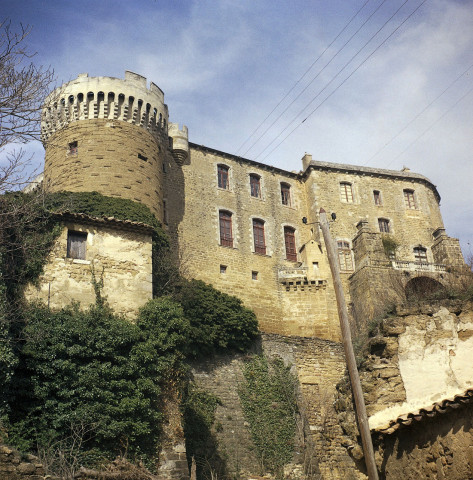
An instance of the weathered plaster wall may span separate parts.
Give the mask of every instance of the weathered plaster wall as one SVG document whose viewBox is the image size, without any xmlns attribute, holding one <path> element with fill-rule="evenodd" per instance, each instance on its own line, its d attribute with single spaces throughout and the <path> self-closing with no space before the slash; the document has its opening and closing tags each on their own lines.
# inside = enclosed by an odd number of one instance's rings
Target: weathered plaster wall
<svg viewBox="0 0 473 480">
<path fill-rule="evenodd" d="M 399 387 L 405 389 L 405 400 L 389 405 L 388 409 L 381 409 L 382 401 L 376 404 L 377 413 L 370 418 L 372 428 L 380 425 L 387 420 L 392 419 L 399 415 L 425 407 L 443 399 L 452 397 L 473 386 L 473 364 L 470 359 L 473 348 L 473 312 L 472 305 L 465 305 L 461 310 L 451 311 L 444 307 L 431 308 L 429 313 L 406 311 L 406 315 L 387 321 L 389 352 L 392 361 L 397 365 L 402 383 Z"/>
<path fill-rule="evenodd" d="M 89 226 L 85 224 L 67 223 L 49 255 L 48 260 L 37 286 L 29 285 L 26 291 L 26 298 L 30 300 L 38 299 L 54 308 L 59 308 L 74 301 L 79 302 L 84 307 L 95 302 L 95 296 L 92 280 L 92 271 L 95 272 L 96 280 L 100 280 L 103 271 L 103 294 L 114 311 L 133 317 L 142 305 L 152 298 L 152 273 L 151 254 L 152 246 L 150 234 L 118 230 L 101 226 Z M 86 260 L 67 259 L 67 229 L 87 233 Z"/>
<path fill-rule="evenodd" d="M 461 480 L 473 478 L 473 405 L 469 395 L 462 394 L 473 385 L 473 367 L 471 361 L 473 330 L 473 302 L 450 301 L 450 302 L 399 308 L 396 315 L 386 318 L 380 326 L 379 334 L 370 340 L 369 353 L 361 370 L 360 375 L 366 406 L 375 443 L 375 455 L 381 479 L 394 480 L 399 478 L 414 479 L 438 479 Z M 340 394 L 336 404 L 342 426 L 348 436 L 355 440 L 357 432 L 350 431 L 354 421 L 352 401 L 347 382 L 339 385 Z"/>
</svg>

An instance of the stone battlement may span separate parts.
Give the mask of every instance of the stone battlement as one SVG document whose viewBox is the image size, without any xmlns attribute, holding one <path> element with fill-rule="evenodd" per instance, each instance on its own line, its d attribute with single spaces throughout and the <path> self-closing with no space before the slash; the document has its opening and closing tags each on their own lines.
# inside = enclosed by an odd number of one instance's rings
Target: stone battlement
<svg viewBox="0 0 473 480">
<path fill-rule="evenodd" d="M 93 119 L 106 119 L 122 121 L 140 126 L 157 136 L 161 134 L 167 134 L 168 124 L 168 109 L 164 102 L 164 92 L 152 81 L 148 90 L 145 77 L 126 70 L 124 80 L 112 77 L 89 77 L 87 73 L 81 74 L 75 79 L 63 85 L 52 92 L 45 101 L 42 113 L 41 134 L 43 143 L 47 142 L 50 136 L 72 122 Z"/>
</svg>

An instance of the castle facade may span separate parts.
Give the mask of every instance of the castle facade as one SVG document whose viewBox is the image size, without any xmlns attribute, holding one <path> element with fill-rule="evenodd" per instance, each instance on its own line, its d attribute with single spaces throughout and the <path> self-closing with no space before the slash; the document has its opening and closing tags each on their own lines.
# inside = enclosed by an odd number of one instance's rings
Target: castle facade
<svg viewBox="0 0 473 480">
<path fill-rule="evenodd" d="M 45 102 L 42 125 L 42 136 L 45 149 L 44 187 L 50 191 L 97 191 L 105 195 L 130 199 L 147 205 L 168 231 L 176 260 L 185 276 L 201 279 L 223 291 L 237 296 L 254 311 L 264 332 L 339 340 L 339 325 L 335 296 L 324 243 L 318 224 L 320 207 L 336 215 L 329 228 L 336 243 L 345 294 L 353 312 L 366 317 L 373 316 L 387 303 L 408 295 L 425 293 L 457 281 L 465 269 L 458 241 L 446 235 L 439 207 L 440 195 L 430 180 L 407 169 L 396 171 L 314 161 L 309 153 L 304 155 L 300 172 L 291 172 L 189 142 L 187 128 L 170 123 L 163 92 L 153 82 L 148 89 L 145 77 L 127 71 L 124 79 L 101 77 L 91 78 L 85 73 L 53 92 Z M 85 234 L 84 259 L 91 262 L 94 242 L 84 217 L 84 227 L 68 222 L 71 236 L 76 232 Z M 107 264 L 104 280 L 115 278 L 114 262 Z M 67 258 L 70 253 L 64 236 L 62 254 L 56 251 L 55 259 Z M 133 298 L 132 281 L 119 294 Z M 141 303 L 151 296 L 148 285 L 139 297 Z M 56 269 L 56 275 L 67 275 L 67 268 Z M 49 275 L 49 285 L 59 280 Z"/>
</svg>

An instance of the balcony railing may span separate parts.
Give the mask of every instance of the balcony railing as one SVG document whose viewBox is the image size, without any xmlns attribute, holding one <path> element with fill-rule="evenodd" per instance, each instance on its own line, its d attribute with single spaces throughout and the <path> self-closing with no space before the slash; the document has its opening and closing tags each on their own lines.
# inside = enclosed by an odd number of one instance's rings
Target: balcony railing
<svg viewBox="0 0 473 480">
<path fill-rule="evenodd" d="M 394 268 L 400 270 L 416 271 L 433 272 L 446 272 L 446 266 L 442 264 L 437 264 L 425 262 L 416 262 L 400 260 L 395 260 L 391 262 L 393 267 Z"/>
<path fill-rule="evenodd" d="M 307 267 L 283 267 L 278 270 L 278 277 L 279 281 L 289 281 L 302 280 L 307 278 Z"/>
</svg>

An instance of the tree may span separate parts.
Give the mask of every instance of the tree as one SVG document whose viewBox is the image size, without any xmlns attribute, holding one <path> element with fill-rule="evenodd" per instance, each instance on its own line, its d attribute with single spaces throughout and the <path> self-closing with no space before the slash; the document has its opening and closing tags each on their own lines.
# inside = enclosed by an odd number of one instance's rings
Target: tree
<svg viewBox="0 0 473 480">
<path fill-rule="evenodd" d="M 21 25 L 18 32 L 13 31 L 9 21 L 3 21 L 0 25 L 0 193 L 21 187 L 31 180 L 26 171 L 31 159 L 22 148 L 17 146 L 33 140 L 38 140 L 40 136 L 41 107 L 54 79 L 54 72 L 51 68 L 38 67 L 30 59 L 36 54 L 29 51 L 26 40 L 31 31 L 30 27 Z"/>
</svg>

